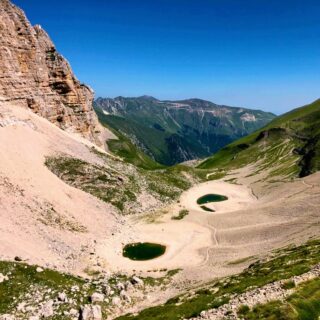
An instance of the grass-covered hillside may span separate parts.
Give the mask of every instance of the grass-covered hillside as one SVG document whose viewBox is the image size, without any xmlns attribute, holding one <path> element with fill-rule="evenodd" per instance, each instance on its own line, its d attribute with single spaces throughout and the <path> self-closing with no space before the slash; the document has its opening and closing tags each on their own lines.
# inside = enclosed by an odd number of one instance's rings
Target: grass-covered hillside
<svg viewBox="0 0 320 320">
<path fill-rule="evenodd" d="M 193 184 L 204 180 L 207 172 L 203 170 L 181 165 L 177 165 L 172 167 L 163 167 L 153 162 L 148 157 L 144 158 L 139 158 L 140 153 L 134 153 L 135 149 L 133 145 L 131 156 L 134 162 L 141 160 L 140 165 L 138 167 L 120 159 L 100 152 L 94 148 L 90 149 L 99 164 L 85 161 L 81 159 L 59 155 L 48 157 L 45 163 L 49 170 L 59 177 L 63 181 L 72 186 L 82 190 L 102 200 L 111 204 L 124 214 L 132 214 L 157 209 L 166 205 L 179 197 L 182 192 L 190 188 Z"/>
<path fill-rule="evenodd" d="M 4 320 L 9 319 L 30 320 L 37 319 L 60 320 L 97 319 L 111 319 L 116 309 L 129 307 L 143 296 L 143 293 L 153 289 L 153 287 L 158 286 L 164 289 L 171 283 L 173 276 L 179 272 L 179 269 L 169 270 L 162 271 L 162 276 L 157 278 L 149 277 L 131 277 L 121 274 L 114 274 L 111 276 L 106 273 L 90 273 L 90 277 L 80 277 L 50 269 L 44 268 L 34 265 L 30 265 L 21 261 L 0 261 L 0 319 Z M 95 317 L 85 315 L 84 307 L 95 310 Z"/>
<path fill-rule="evenodd" d="M 160 169 L 166 166 L 162 165 L 154 160 L 145 153 L 137 146 L 123 133 L 119 130 L 114 129 L 112 126 L 108 125 L 107 116 L 100 109 L 96 109 L 96 112 L 101 123 L 105 126 L 115 134 L 117 138 L 115 139 L 109 139 L 107 142 L 109 150 L 114 154 L 120 157 L 129 163 L 134 165 L 134 166 L 148 170 Z"/>
<path fill-rule="evenodd" d="M 227 144 L 260 128 L 274 118 L 273 114 L 261 111 L 217 105 L 211 102 L 198 99 L 192 99 L 180 101 L 161 101 L 149 96 L 134 98 L 119 97 L 114 99 L 106 99 L 100 98 L 95 101 L 95 109 L 102 123 L 107 125 L 115 130 L 117 135 L 125 136 L 140 150 L 158 162 L 167 165 L 171 165 L 192 159 L 202 158 L 215 152 Z"/>
<path fill-rule="evenodd" d="M 319 319 L 320 311 L 320 278 L 315 278 L 301 285 L 287 298 L 282 301 L 278 300 L 269 302 L 264 304 L 260 304 L 251 309 L 247 307 L 243 306 L 241 310 L 239 310 L 238 315 L 241 319 L 253 320 L 266 319 L 292 320 L 294 319 L 305 320 Z"/>
<path fill-rule="evenodd" d="M 211 169 L 216 168 L 229 170 L 237 168 L 253 163 L 257 164 L 257 173 L 264 170 L 269 170 L 269 176 L 283 176 L 287 177 L 296 176 L 306 176 L 320 169 L 320 99 L 313 103 L 294 110 L 276 118 L 266 126 L 250 135 L 236 141 L 230 144 L 200 164 L 198 168 L 207 169 Z"/>
<path fill-rule="evenodd" d="M 276 251 L 263 261 L 256 261 L 240 274 L 217 280 L 201 288 L 191 290 L 187 293 L 168 300 L 165 304 L 143 310 L 137 315 L 126 315 L 116 319 L 121 320 L 176 320 L 192 318 L 198 316 L 207 310 L 214 310 L 229 305 L 231 309 L 225 308 L 225 319 L 232 315 L 232 306 L 229 302 L 242 295 L 241 301 L 246 302 L 245 297 L 250 297 L 250 292 L 254 292 L 253 299 L 258 292 L 263 294 L 263 288 L 269 285 L 270 294 L 272 294 L 273 283 L 275 293 L 281 291 L 288 296 L 287 300 L 277 301 L 264 306 L 250 307 L 239 303 L 235 311 L 240 319 L 278 319 L 289 320 L 294 319 L 317 320 L 320 314 L 319 293 L 319 279 L 317 275 L 317 268 L 314 272 L 314 280 L 307 282 L 301 282 L 296 286 L 294 281 L 298 275 L 306 274 L 320 263 L 320 240 L 315 240 L 298 247 L 292 246 Z M 280 287 L 276 286 L 280 280 Z"/>
</svg>

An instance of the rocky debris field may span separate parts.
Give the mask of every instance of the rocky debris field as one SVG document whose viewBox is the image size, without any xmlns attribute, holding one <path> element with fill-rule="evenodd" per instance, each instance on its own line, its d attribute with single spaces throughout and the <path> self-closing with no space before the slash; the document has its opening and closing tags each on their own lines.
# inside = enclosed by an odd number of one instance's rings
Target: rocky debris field
<svg viewBox="0 0 320 320">
<path fill-rule="evenodd" d="M 105 318 L 115 309 L 131 304 L 137 295 L 142 295 L 146 287 L 143 280 L 136 276 L 128 278 L 122 275 L 116 276 L 109 276 L 105 273 L 97 278 L 91 279 L 84 279 L 33 266 L 29 266 L 23 263 L 17 263 L 1 262 L 0 285 L 0 320 L 17 319 L 27 319 L 34 320 L 46 318 L 51 319 L 73 319 L 94 320 Z M 7 313 L 8 309 L 11 313 Z"/>
<path fill-rule="evenodd" d="M 67 274 L 63 274 L 53 270 L 42 268 L 38 266 L 31 266 L 21 262 L 3 262 L 0 262 L 0 320 L 26 319 L 30 320 L 45 319 L 70 319 L 95 320 L 106 319 L 117 314 L 123 313 L 126 308 L 130 308 L 138 301 L 148 299 L 148 292 L 151 292 L 156 287 L 162 287 L 169 284 L 173 275 L 179 271 L 174 270 L 168 271 L 164 277 L 156 278 L 147 277 L 143 278 L 136 276 L 127 276 L 119 274 L 115 274 L 111 275 L 105 272 L 93 275 L 89 278 L 78 277 Z"/>
<path fill-rule="evenodd" d="M 313 268 L 313 269 L 308 272 L 298 276 L 295 276 L 289 279 L 285 280 L 277 281 L 256 289 L 248 291 L 233 298 L 226 304 L 218 308 L 205 311 L 201 312 L 200 316 L 192 319 L 192 320 L 201 319 L 213 320 L 228 319 L 239 319 L 238 312 L 241 307 L 246 306 L 249 308 L 251 308 L 259 304 L 265 304 L 269 302 L 278 300 L 282 301 L 289 296 L 294 293 L 295 289 L 294 288 L 304 282 L 311 280 L 315 278 L 319 278 L 320 274 L 320 263 Z M 293 288 L 286 289 L 286 284 L 292 283 Z"/>
</svg>

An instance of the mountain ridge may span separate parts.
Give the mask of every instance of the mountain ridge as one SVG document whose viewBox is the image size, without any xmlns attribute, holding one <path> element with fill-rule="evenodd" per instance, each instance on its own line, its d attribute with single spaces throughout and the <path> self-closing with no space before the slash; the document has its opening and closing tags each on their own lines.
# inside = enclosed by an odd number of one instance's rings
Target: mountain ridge
<svg viewBox="0 0 320 320">
<path fill-rule="evenodd" d="M 199 164 L 198 168 L 207 169 L 217 167 L 229 169 L 240 167 L 254 163 L 260 162 L 262 166 L 265 160 L 261 158 L 261 154 L 265 154 L 265 159 L 272 159 L 272 170 L 281 171 L 288 174 L 288 178 L 293 175 L 303 177 L 315 172 L 320 169 L 319 161 L 320 159 L 320 133 L 319 129 L 320 121 L 320 99 L 309 104 L 294 109 L 282 115 L 277 117 L 267 125 L 248 136 L 234 142 L 222 149 L 217 153 Z M 279 154 L 274 154 L 274 149 L 278 149 Z"/>
<path fill-rule="evenodd" d="M 230 107 L 223 105 L 218 105 L 212 102 L 196 98 L 180 100 L 159 100 L 153 97 L 144 95 L 136 98 L 125 97 L 109 98 L 99 98 L 95 100 L 94 107 L 96 111 L 101 111 L 104 115 L 100 117 L 100 121 L 110 127 L 124 135 L 128 138 L 149 156 L 161 164 L 170 165 L 198 158 L 203 158 L 215 152 L 227 144 L 261 127 L 274 118 L 274 114 L 258 110 L 236 107 Z"/>
</svg>

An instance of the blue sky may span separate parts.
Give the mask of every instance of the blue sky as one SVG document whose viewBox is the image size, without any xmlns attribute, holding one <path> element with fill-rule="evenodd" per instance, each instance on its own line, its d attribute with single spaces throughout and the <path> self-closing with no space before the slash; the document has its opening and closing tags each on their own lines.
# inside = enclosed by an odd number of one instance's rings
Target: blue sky
<svg viewBox="0 0 320 320">
<path fill-rule="evenodd" d="M 41 24 L 47 31 L 55 43 L 58 49 L 70 62 L 78 78 L 92 87 L 98 96 L 136 96 L 147 94 L 162 99 L 178 99 L 196 97 L 210 100 L 217 103 L 263 109 L 279 114 L 293 108 L 310 102 L 320 97 L 320 0 L 114 0 L 57 0 L 53 1 L 33 0 L 14 0 L 14 3 L 22 7 L 33 24 Z"/>
</svg>

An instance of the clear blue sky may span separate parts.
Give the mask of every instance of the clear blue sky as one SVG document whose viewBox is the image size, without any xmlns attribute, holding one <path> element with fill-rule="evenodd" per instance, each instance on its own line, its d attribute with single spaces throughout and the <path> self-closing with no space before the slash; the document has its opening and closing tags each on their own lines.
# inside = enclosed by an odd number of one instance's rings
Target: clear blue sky
<svg viewBox="0 0 320 320">
<path fill-rule="evenodd" d="M 177 99 L 195 97 L 206 99 L 219 103 L 238 106 L 244 106 L 272 111 L 278 114 L 316 99 L 320 97 L 320 0 L 101 0 L 57 0 L 53 1 L 33 0 L 12 0 L 24 9 L 32 24 L 41 24 L 47 31 L 55 43 L 58 49 L 70 62 L 78 78 L 92 87 L 98 96 L 114 97 L 120 95 L 127 96 L 152 95 L 161 99 Z"/>
</svg>

